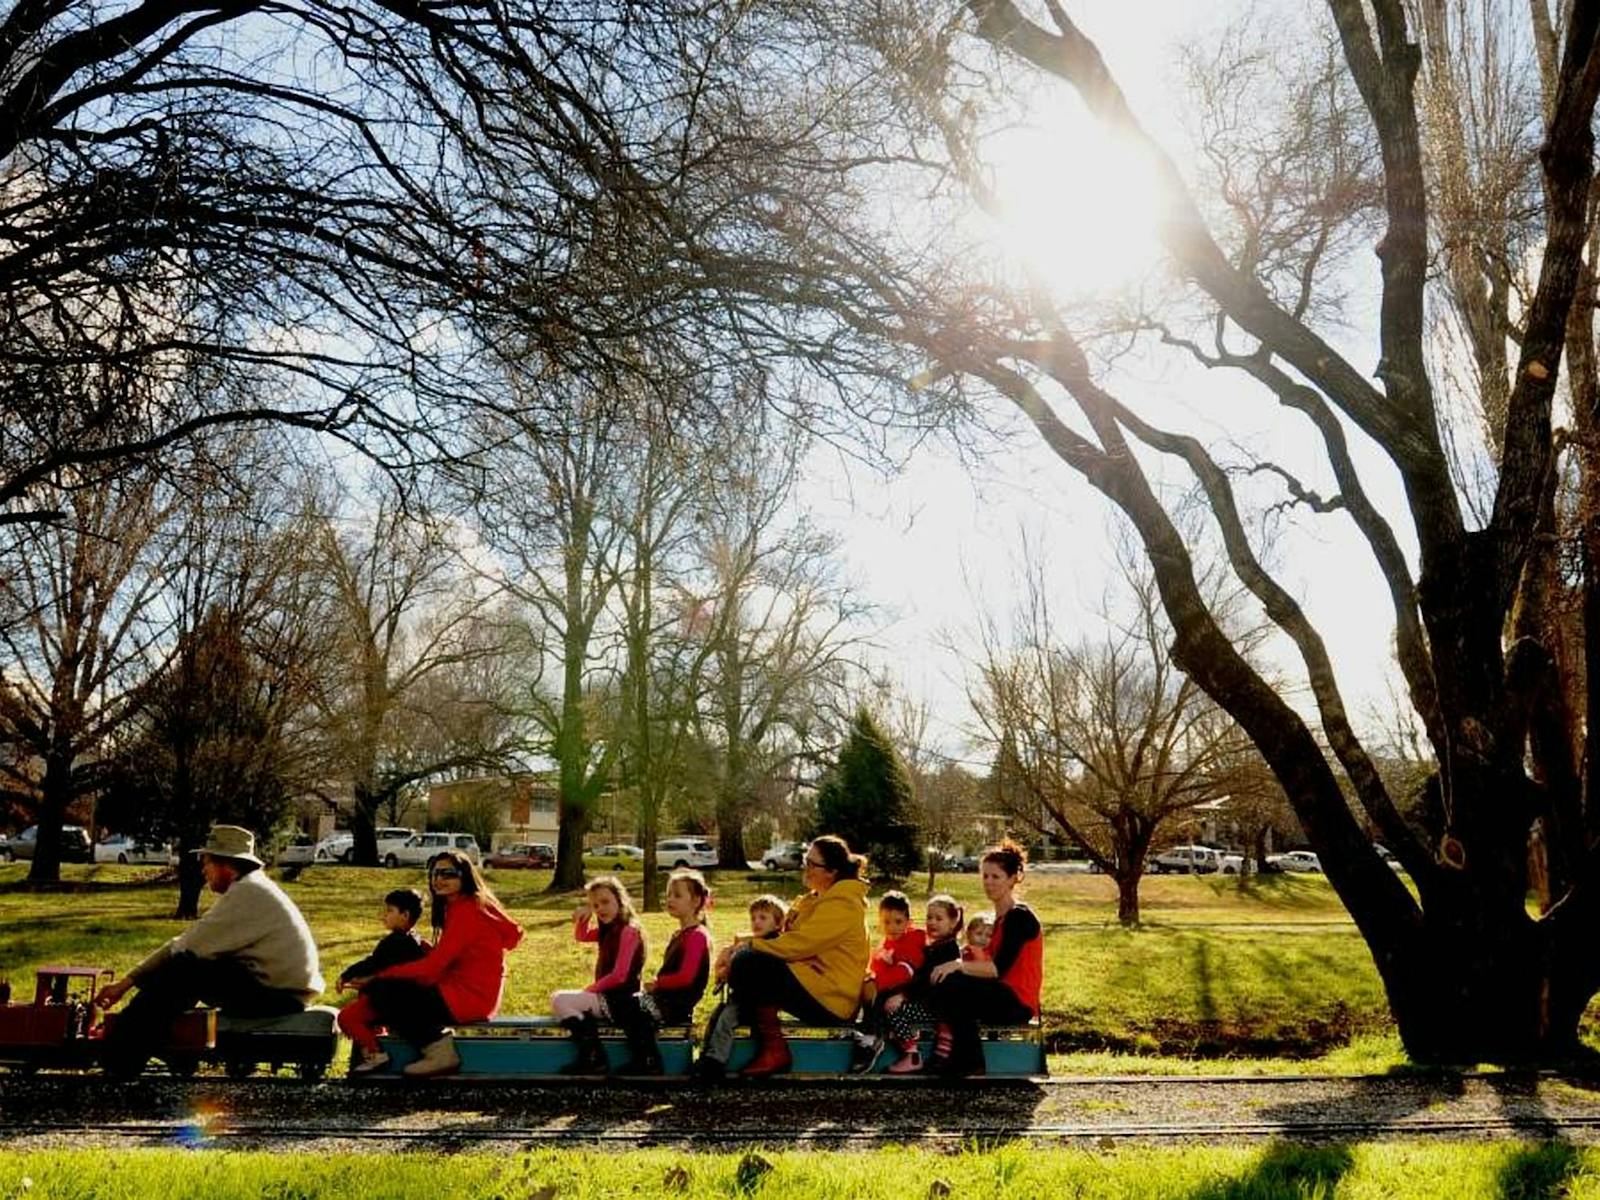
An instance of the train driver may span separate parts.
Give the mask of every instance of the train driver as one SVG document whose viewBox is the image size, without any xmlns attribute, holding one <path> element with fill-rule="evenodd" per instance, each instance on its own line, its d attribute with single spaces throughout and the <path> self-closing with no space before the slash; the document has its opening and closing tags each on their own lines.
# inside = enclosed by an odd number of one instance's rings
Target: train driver
<svg viewBox="0 0 1600 1200">
<path fill-rule="evenodd" d="M 277 1016 L 301 1011 L 324 990 L 316 943 L 297 905 L 268 877 L 254 851 L 254 834 L 238 826 L 219 824 L 211 828 L 206 844 L 197 850 L 207 885 L 219 897 L 199 920 L 153 952 L 121 978 L 100 990 L 95 1003 L 110 1009 L 132 989 L 138 991 L 109 1029 L 105 1059 L 108 1069 L 121 1075 L 138 1074 L 154 1048 L 164 1044 L 172 1019 L 198 1002 L 217 1007 L 229 1015 L 249 1017 Z"/>
</svg>

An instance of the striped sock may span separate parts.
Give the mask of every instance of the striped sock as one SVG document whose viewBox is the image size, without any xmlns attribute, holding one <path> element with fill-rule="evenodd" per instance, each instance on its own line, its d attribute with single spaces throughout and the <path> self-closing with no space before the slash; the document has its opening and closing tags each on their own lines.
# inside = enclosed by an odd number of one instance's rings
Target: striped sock
<svg viewBox="0 0 1600 1200">
<path fill-rule="evenodd" d="M 949 1058 L 953 1051 L 953 1029 L 946 1023 L 940 1022 L 937 1027 L 936 1032 L 934 1054 L 936 1058 L 943 1059 Z"/>
</svg>

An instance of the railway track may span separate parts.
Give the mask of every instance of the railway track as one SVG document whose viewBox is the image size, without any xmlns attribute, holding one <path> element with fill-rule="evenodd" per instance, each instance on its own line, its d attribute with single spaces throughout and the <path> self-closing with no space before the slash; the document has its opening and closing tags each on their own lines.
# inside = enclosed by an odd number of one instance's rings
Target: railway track
<svg viewBox="0 0 1600 1200">
<path fill-rule="evenodd" d="M 994 1124 L 977 1123 L 946 1127 L 848 1129 L 836 1127 L 784 1132 L 741 1126 L 634 1129 L 505 1125 L 488 1128 L 374 1129 L 339 1126 L 241 1122 L 130 1121 L 126 1122 L 30 1121 L 5 1125 L 5 1140 L 40 1138 L 238 1147 L 308 1143 L 349 1143 L 352 1148 L 440 1148 L 467 1145 L 609 1145 L 723 1148 L 742 1146 L 846 1147 L 866 1149 L 880 1146 L 985 1144 L 1020 1140 L 1095 1144 L 1274 1140 L 1322 1142 L 1383 1138 L 1464 1140 L 1487 1137 L 1589 1140 L 1600 1130 L 1600 1114 L 1556 1117 L 1496 1117 L 1285 1121 L 1257 1120 L 1181 1122 Z"/>
</svg>

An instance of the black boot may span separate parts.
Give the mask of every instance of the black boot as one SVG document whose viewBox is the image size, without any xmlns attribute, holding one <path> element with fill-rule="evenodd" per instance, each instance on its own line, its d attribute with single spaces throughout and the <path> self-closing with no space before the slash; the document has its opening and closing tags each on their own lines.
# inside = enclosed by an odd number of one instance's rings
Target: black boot
<svg viewBox="0 0 1600 1200">
<path fill-rule="evenodd" d="M 691 1065 L 690 1076 L 695 1082 L 703 1084 L 717 1084 L 725 1081 L 727 1074 L 726 1063 L 702 1052 Z"/>
<path fill-rule="evenodd" d="M 658 1076 L 664 1073 L 657 1038 L 657 1025 L 654 1019 L 641 1010 L 628 1025 L 626 1031 L 630 1055 L 629 1061 L 616 1072 L 620 1075 L 635 1076 Z"/>
<path fill-rule="evenodd" d="M 576 1076 L 603 1075 L 608 1072 L 608 1061 L 599 1037 L 598 1022 L 591 1014 L 565 1020 L 562 1025 L 571 1032 L 577 1054 L 575 1061 L 559 1069 L 559 1074 Z"/>
</svg>

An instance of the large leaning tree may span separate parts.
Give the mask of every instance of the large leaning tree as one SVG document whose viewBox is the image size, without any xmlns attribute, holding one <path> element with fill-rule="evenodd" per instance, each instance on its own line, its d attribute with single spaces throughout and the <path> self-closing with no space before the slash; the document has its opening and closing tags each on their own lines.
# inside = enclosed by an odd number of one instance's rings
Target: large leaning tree
<svg viewBox="0 0 1600 1200">
<path fill-rule="evenodd" d="M 1059 459 L 1127 516 L 1149 558 L 1173 636 L 1173 660 L 1246 731 L 1275 775 L 1371 951 L 1409 1053 L 1422 1059 L 1536 1059 L 1574 1049 L 1580 1017 L 1600 984 L 1595 928 L 1600 909 L 1599 811 L 1584 734 L 1595 697 L 1581 687 L 1582 661 L 1558 652 L 1600 592 L 1596 566 L 1583 555 L 1557 583 L 1579 594 L 1569 605 L 1541 561 L 1571 496 L 1590 514 L 1592 389 L 1575 388 L 1572 409 L 1559 409 L 1564 362 L 1592 358 L 1593 116 L 1600 83 L 1600 4 L 1533 5 L 1529 39 L 1544 65 L 1542 102 L 1530 111 L 1527 202 L 1538 230 L 1523 258 L 1459 265 L 1451 283 L 1504 316 L 1505 339 L 1484 354 L 1504 386 L 1503 417 L 1481 463 L 1490 491 L 1476 519 L 1448 440 L 1432 306 L 1445 300 L 1437 273 L 1439 105 L 1423 106 L 1418 88 L 1433 36 L 1462 36 L 1463 9 L 1437 0 L 1327 0 L 1327 30 L 1336 72 L 1293 97 L 1307 130 L 1259 159 L 1252 176 L 1184 169 L 1145 129 L 1091 37 L 1060 1 L 968 0 L 931 16 L 922 5 L 840 6 L 812 25 L 816 72 L 787 71 L 785 106 L 762 109 L 776 147 L 721 244 L 696 229 L 708 282 L 751 299 L 728 307 L 728 325 L 756 340 L 785 311 L 787 347 L 874 391 L 878 411 L 982 412 L 997 401 L 1025 417 Z M 1140 320 L 1150 340 L 1230 383 L 1195 392 L 1200 414 L 1142 401 L 1138 374 L 1104 366 L 1082 311 L 1065 308 L 1023 269 L 993 272 L 953 214 L 964 200 L 995 207 L 984 135 L 1016 114 L 1017 98 L 1064 86 L 1110 134 L 1145 157 L 1161 199 L 1158 235 L 1194 321 Z M 1260 550 L 1259 511 L 1289 504 L 1301 519 L 1343 522 L 1387 591 L 1405 687 L 1433 760 L 1421 797 L 1391 793 L 1348 712 L 1337 668 L 1288 571 Z M 1300 658 L 1311 702 L 1298 706 L 1246 659 L 1210 605 L 1172 503 L 1196 490 L 1232 571 Z M 1317 450 L 1317 464 L 1297 471 L 1264 449 L 1241 471 L 1235 454 L 1267 410 Z M 1561 885 L 1543 917 L 1528 913 L 1528 850 L 1537 828 Z M 1376 295 L 1368 344 L 1331 300 L 1357 286 Z M 1414 894 L 1380 860 L 1342 785 L 1411 875 Z M 826 148 L 831 169 L 822 188 L 801 145 Z M 1086 177 L 1083 187 L 1130 186 Z"/>
</svg>

